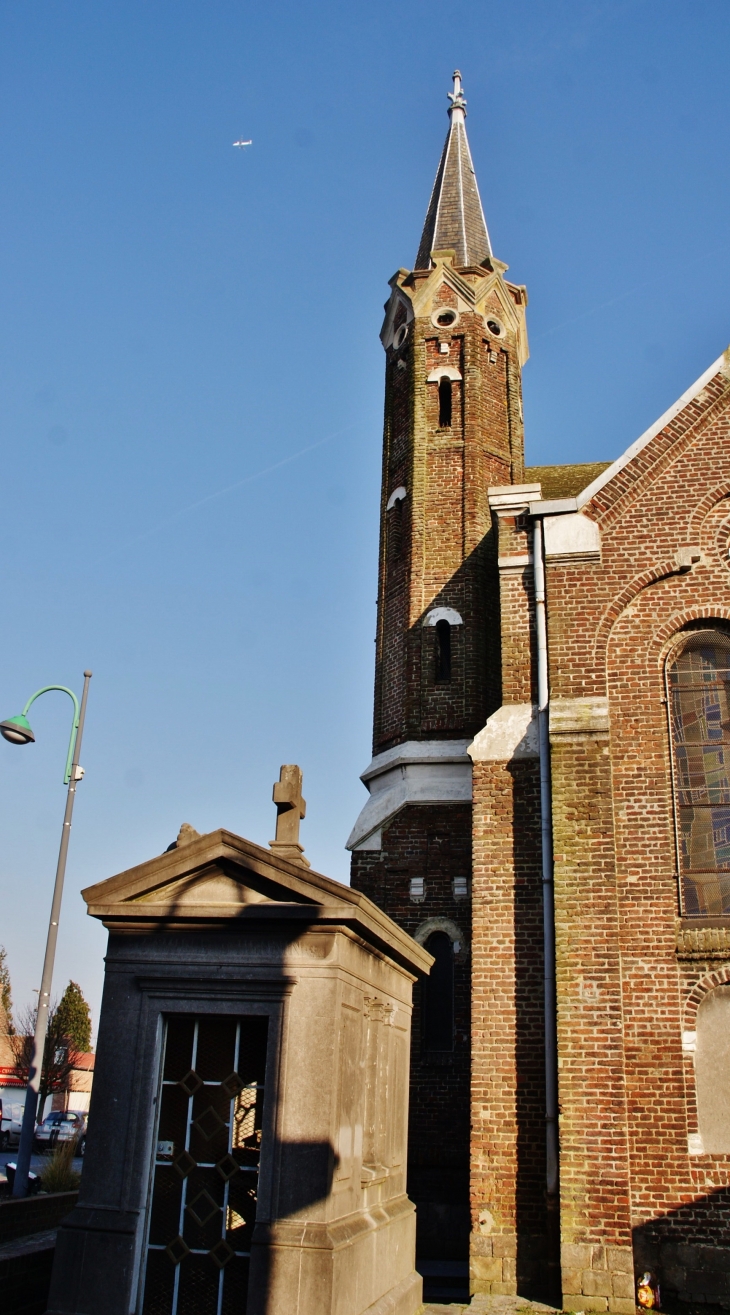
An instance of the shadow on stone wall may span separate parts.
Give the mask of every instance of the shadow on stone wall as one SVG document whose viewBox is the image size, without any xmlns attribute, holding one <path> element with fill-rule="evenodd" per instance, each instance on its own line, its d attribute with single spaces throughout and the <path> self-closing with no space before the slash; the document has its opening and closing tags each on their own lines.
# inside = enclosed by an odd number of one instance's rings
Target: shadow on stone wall
<svg viewBox="0 0 730 1315">
<path fill-rule="evenodd" d="M 303 1232 L 309 1232 L 311 1245 L 328 1246 L 327 1225 L 322 1223 L 307 1224 L 296 1216 L 329 1197 L 339 1160 L 330 1141 L 316 1142 L 275 1142 L 270 1149 L 271 1159 L 278 1159 L 281 1169 L 278 1219 L 274 1222 L 257 1220 L 252 1236 L 247 1309 L 262 1315 L 270 1309 L 269 1292 L 273 1266 L 292 1264 L 299 1268 L 299 1240 Z M 287 1255 L 286 1240 L 295 1245 Z"/>
<path fill-rule="evenodd" d="M 517 1138 L 516 1214 L 517 1243 L 516 1277 L 519 1296 L 561 1306 L 559 1238 L 559 1200 L 549 1212 L 546 1194 L 546 1158 L 542 887 L 541 874 L 539 770 L 535 760 L 513 763 L 510 769 L 514 782 L 515 824 L 513 833 L 514 881 L 515 987 L 516 1032 L 515 1043 Z"/>
<path fill-rule="evenodd" d="M 634 1263 L 637 1274 L 650 1269 L 660 1278 L 663 1305 L 674 1302 L 701 1304 L 704 1310 L 713 1307 L 727 1309 L 730 1305 L 730 1187 L 725 1187 L 649 1221 L 633 1230 Z"/>
</svg>

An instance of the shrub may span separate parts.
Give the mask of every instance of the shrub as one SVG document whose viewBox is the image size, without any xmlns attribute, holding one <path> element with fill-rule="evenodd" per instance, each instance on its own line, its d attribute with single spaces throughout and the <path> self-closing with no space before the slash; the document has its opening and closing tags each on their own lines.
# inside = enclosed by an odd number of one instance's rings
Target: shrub
<svg viewBox="0 0 730 1315">
<path fill-rule="evenodd" d="M 47 1161 L 41 1173 L 42 1187 L 45 1192 L 61 1192 L 75 1190 L 79 1187 L 80 1175 L 73 1168 L 73 1160 L 77 1148 L 75 1139 L 58 1144 L 51 1154 L 47 1157 Z"/>
</svg>

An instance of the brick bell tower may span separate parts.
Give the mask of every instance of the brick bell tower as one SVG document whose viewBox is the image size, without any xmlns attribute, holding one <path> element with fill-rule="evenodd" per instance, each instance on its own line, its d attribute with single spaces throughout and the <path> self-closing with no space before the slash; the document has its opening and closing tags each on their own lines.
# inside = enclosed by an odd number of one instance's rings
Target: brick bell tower
<svg viewBox="0 0 730 1315">
<path fill-rule="evenodd" d="M 457 1262 L 467 1258 L 469 1227 L 471 764 L 466 747 L 501 701 L 497 560 L 487 489 L 523 481 L 521 367 L 527 357 L 526 290 L 505 280 L 506 267 L 492 252 L 465 129 L 466 103 L 457 71 L 449 111 L 450 121 L 414 267 L 394 274 L 381 336 L 386 355 L 386 372 L 373 749 L 373 760 L 361 777 L 370 794 L 347 843 L 352 852 L 351 880 L 431 951 L 437 962 L 416 993 L 411 1078 L 409 1193 L 418 1206 L 419 1259 Z"/>
</svg>

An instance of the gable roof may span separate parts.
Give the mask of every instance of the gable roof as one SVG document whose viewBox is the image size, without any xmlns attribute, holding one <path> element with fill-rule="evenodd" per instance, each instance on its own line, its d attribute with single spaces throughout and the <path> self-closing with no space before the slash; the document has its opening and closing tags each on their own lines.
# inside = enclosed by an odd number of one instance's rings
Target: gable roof
<svg viewBox="0 0 730 1315">
<path fill-rule="evenodd" d="M 616 479 L 663 431 L 668 430 L 667 441 L 671 443 L 677 437 L 691 428 L 701 417 L 730 387 L 730 346 L 651 426 L 612 463 L 591 463 L 584 466 L 526 467 L 525 474 L 538 482 L 540 470 L 548 473 L 546 485 L 552 483 L 552 492 L 543 486 L 540 500 L 529 503 L 532 515 L 569 513 L 582 510 Z M 582 470 L 587 474 L 592 469 L 597 473 L 587 485 L 568 491 L 575 474 Z M 626 490 L 626 480 L 622 488 L 616 487 L 612 496 L 599 500 L 597 510 L 604 511 Z M 653 457 L 648 456 L 646 469 L 653 464 Z"/>
<path fill-rule="evenodd" d="M 576 504 L 578 510 L 585 506 L 659 434 L 684 410 L 694 402 L 715 401 L 715 396 L 708 399 L 700 396 L 717 375 L 724 375 L 727 381 L 730 376 L 730 348 L 728 348 L 633 444 L 577 495 Z"/>
<path fill-rule="evenodd" d="M 266 933 L 272 930 L 272 921 L 298 924 L 302 930 L 314 924 L 346 926 L 414 972 L 428 972 L 432 957 L 362 893 L 271 852 L 224 829 L 219 829 L 81 891 L 90 915 L 100 919 L 108 929 L 129 932 L 158 932 L 200 929 Z"/>
<path fill-rule="evenodd" d="M 608 462 L 596 462 L 562 465 L 538 466 L 524 466 L 524 484 L 536 483 L 541 485 L 541 498 L 552 499 L 577 496 L 591 481 L 596 479 L 612 464 Z"/>
</svg>

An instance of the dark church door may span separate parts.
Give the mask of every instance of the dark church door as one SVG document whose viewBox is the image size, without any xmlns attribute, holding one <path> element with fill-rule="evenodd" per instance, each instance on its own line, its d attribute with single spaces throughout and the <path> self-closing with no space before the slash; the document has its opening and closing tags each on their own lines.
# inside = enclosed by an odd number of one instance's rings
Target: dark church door
<svg viewBox="0 0 730 1315">
<path fill-rule="evenodd" d="M 165 1023 L 163 1075 L 160 1091 L 144 1276 L 143 1315 L 242 1315 L 246 1308 L 250 1246 L 256 1211 L 268 1019 L 260 1017 L 170 1016 Z"/>
</svg>

